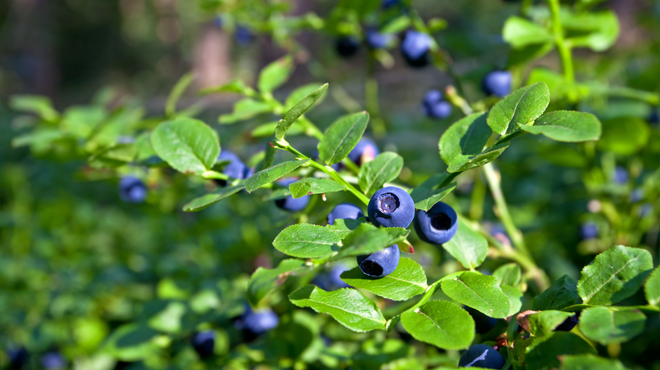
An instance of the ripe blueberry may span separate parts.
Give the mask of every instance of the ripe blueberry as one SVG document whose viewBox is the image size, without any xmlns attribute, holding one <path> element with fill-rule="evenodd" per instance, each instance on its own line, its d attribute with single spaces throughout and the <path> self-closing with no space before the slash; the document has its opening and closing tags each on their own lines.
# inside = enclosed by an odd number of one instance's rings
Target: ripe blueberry
<svg viewBox="0 0 660 370">
<path fill-rule="evenodd" d="M 381 6 L 383 9 L 387 9 L 398 5 L 400 4 L 400 0 L 383 0 L 381 4 Z"/>
<path fill-rule="evenodd" d="M 60 353 L 56 352 L 47 352 L 41 359 L 41 363 L 43 368 L 48 370 L 63 369 L 66 367 L 66 362 L 64 358 Z"/>
<path fill-rule="evenodd" d="M 497 319 L 488 316 L 476 310 L 466 306 L 464 308 L 470 315 L 473 319 L 475 323 L 475 332 L 479 334 L 484 334 L 490 332 L 497 323 Z"/>
<path fill-rule="evenodd" d="M 372 160 L 378 156 L 379 152 L 377 146 L 370 140 L 363 137 L 348 155 L 348 158 L 359 166 Z"/>
<path fill-rule="evenodd" d="M 29 355 L 26 349 L 21 347 L 22 348 L 15 348 L 7 349 L 7 353 L 9 358 L 9 369 L 19 369 L 26 365 L 29 359 Z"/>
<path fill-rule="evenodd" d="M 439 245 L 446 243 L 456 234 L 458 226 L 456 213 L 452 207 L 442 202 L 438 202 L 428 211 L 418 210 L 416 216 L 414 224 L 415 229 L 419 237 L 423 240 L 428 243 Z"/>
<path fill-rule="evenodd" d="M 194 335 L 192 339 L 192 343 L 193 347 L 198 354 L 202 358 L 207 358 L 213 355 L 214 351 L 215 343 L 215 334 L 211 329 L 206 331 L 200 332 Z"/>
<path fill-rule="evenodd" d="M 235 33 L 234 37 L 237 44 L 242 45 L 246 45 L 250 43 L 252 41 L 253 37 L 252 32 L 247 28 L 243 26 L 238 26 L 235 31 Z"/>
<path fill-rule="evenodd" d="M 452 107 L 450 103 L 446 101 L 442 100 L 443 97 L 441 92 L 437 90 L 430 90 L 425 96 L 422 104 L 423 110 L 426 116 L 433 118 L 440 119 L 444 119 L 450 116 L 452 111 Z"/>
<path fill-rule="evenodd" d="M 487 74 L 484 78 L 482 82 L 482 87 L 484 91 L 487 95 L 493 95 L 502 98 L 510 94 L 512 87 L 512 74 L 508 71 L 496 70 Z"/>
<path fill-rule="evenodd" d="M 413 67 L 421 67 L 425 66 L 431 62 L 431 52 L 432 38 L 428 35 L 424 33 L 412 30 L 410 30 L 405 33 L 401 46 L 401 52 L 406 62 Z"/>
<path fill-rule="evenodd" d="M 119 187 L 120 198 L 124 201 L 130 203 L 141 203 L 145 200 L 147 193 L 147 188 L 145 184 L 139 179 L 135 177 L 131 176 L 125 176 L 120 180 Z"/>
<path fill-rule="evenodd" d="M 310 196 L 306 195 L 299 198 L 294 198 L 291 196 L 284 198 L 276 200 L 275 204 L 280 208 L 287 211 L 295 212 L 303 210 L 309 202 L 309 197 Z M 296 178 L 286 178 L 276 182 L 278 185 L 286 187 L 297 180 Z"/>
<path fill-rule="evenodd" d="M 336 44 L 336 49 L 339 55 L 345 58 L 351 57 L 355 55 L 359 48 L 359 40 L 352 36 L 342 36 L 337 39 Z"/>
<path fill-rule="evenodd" d="M 629 178 L 628 173 L 623 167 L 617 166 L 614 171 L 613 178 L 614 182 L 618 184 L 623 185 L 627 183 Z"/>
<path fill-rule="evenodd" d="M 414 202 L 410 195 L 405 191 L 396 187 L 386 187 L 376 192 L 369 201 L 368 210 L 369 219 L 375 226 L 394 227 L 400 227 L 407 228 L 413 220 L 415 209 Z"/>
<path fill-rule="evenodd" d="M 230 162 L 223 166 L 222 172 L 226 175 L 232 178 L 237 179 L 244 179 L 247 168 L 237 155 L 230 151 L 224 149 L 219 155 L 217 159 L 218 162 Z"/>
<path fill-rule="evenodd" d="M 313 281 L 313 283 L 322 289 L 327 291 L 331 291 L 343 288 L 349 287 L 340 277 L 343 272 L 348 270 L 350 268 L 340 263 L 332 267 L 327 273 L 319 274 Z"/>
<path fill-rule="evenodd" d="M 472 346 L 460 356 L 459 367 L 474 367 L 490 369 L 501 369 L 504 365 L 505 362 L 503 356 L 495 349 L 487 345 L 482 344 L 478 344 Z"/>
<path fill-rule="evenodd" d="M 362 210 L 357 206 L 351 203 L 343 203 L 338 205 L 328 214 L 327 219 L 328 224 L 333 225 L 336 219 L 352 219 L 354 220 L 364 216 Z"/>
<path fill-rule="evenodd" d="M 656 125 L 657 126 L 660 122 L 660 112 L 656 109 L 654 109 L 651 113 L 648 120 L 652 125 Z"/>
<path fill-rule="evenodd" d="M 368 29 L 366 32 L 366 41 L 368 46 L 373 49 L 385 49 L 389 47 L 393 44 L 395 38 L 393 34 L 381 33 L 374 29 Z"/>
<path fill-rule="evenodd" d="M 577 314 L 574 314 L 574 315 L 568 318 L 553 330 L 558 331 L 564 331 L 568 332 L 572 330 L 578 323 L 579 319 Z"/>
<path fill-rule="evenodd" d="M 390 274 L 395 270 L 399 263 L 400 253 L 397 245 L 392 245 L 384 250 L 368 255 L 357 256 L 357 261 L 360 269 L 364 274 L 368 276 L 381 278 Z"/>
<path fill-rule="evenodd" d="M 586 240 L 589 239 L 594 239 L 598 237 L 598 229 L 596 224 L 589 222 L 587 222 L 581 225 L 581 237 Z"/>
<path fill-rule="evenodd" d="M 271 330 L 278 326 L 279 320 L 277 314 L 270 309 L 264 309 L 257 311 L 255 311 L 248 307 L 242 318 L 243 328 L 254 334 L 258 335 Z"/>
</svg>

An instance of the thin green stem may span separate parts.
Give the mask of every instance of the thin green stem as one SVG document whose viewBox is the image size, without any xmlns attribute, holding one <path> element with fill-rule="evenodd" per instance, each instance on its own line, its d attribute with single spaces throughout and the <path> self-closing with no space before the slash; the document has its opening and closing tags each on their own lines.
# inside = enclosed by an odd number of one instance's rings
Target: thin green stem
<svg viewBox="0 0 660 370">
<path fill-rule="evenodd" d="M 491 162 L 483 166 L 483 171 L 496 204 L 500 219 L 504 225 L 507 232 L 510 236 L 514 246 L 528 257 L 531 257 L 521 232 L 516 227 L 511 217 L 503 194 L 500 185 L 500 180 Z"/>
<path fill-rule="evenodd" d="M 552 30 L 556 45 L 561 59 L 565 81 L 569 87 L 568 93 L 568 97 L 571 102 L 577 102 L 577 97 L 574 88 L 575 79 L 574 72 L 572 52 L 572 47 L 566 40 L 564 36 L 564 31 L 561 23 L 560 10 L 560 4 L 559 0 L 547 0 L 550 9 L 552 22 Z"/>
<path fill-rule="evenodd" d="M 231 179 L 229 177 L 223 173 L 222 173 L 210 170 L 212 171 L 206 171 L 202 173 L 202 178 L 207 179 L 212 179 L 227 180 Z"/>
<path fill-rule="evenodd" d="M 281 149 L 286 150 L 290 152 L 300 159 L 308 159 L 309 166 L 313 167 L 325 173 L 338 182 L 346 187 L 346 189 L 354 195 L 367 206 L 370 200 L 364 194 L 359 191 L 352 185 L 348 182 L 338 173 L 331 168 L 318 163 L 301 153 L 297 150 L 287 143 L 286 145 L 280 148 Z"/>
</svg>

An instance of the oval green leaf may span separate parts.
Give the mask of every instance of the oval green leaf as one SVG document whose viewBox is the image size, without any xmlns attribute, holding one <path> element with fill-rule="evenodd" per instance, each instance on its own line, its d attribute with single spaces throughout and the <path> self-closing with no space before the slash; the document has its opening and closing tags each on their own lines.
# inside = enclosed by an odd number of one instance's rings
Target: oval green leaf
<svg viewBox="0 0 660 370">
<path fill-rule="evenodd" d="M 473 269 L 479 266 L 486 258 L 488 251 L 488 241 L 482 236 L 474 231 L 461 220 L 459 220 L 458 229 L 455 236 L 447 242 L 442 245 L 444 249 L 452 255 L 456 259 L 467 269 Z"/>
<path fill-rule="evenodd" d="M 403 166 L 403 158 L 397 154 L 392 152 L 384 152 L 379 155 L 373 160 L 362 165 L 358 177 L 358 183 L 364 193 L 370 196 L 382 187 L 384 184 L 397 178 Z"/>
<path fill-rule="evenodd" d="M 469 313 L 457 305 L 447 301 L 431 301 L 419 307 L 414 308 L 405 312 L 401 316 L 401 321 L 405 329 L 417 340 L 431 344 L 443 349 L 454 349 L 454 350 L 466 348 L 471 344 L 474 338 L 475 328 L 475 324 Z"/>
<path fill-rule="evenodd" d="M 630 309 L 616 310 L 606 307 L 592 307 L 583 311 L 580 316 L 579 329 L 589 339 L 596 341 L 604 345 L 619 343 L 630 340 L 643 332 L 645 328 L 646 317 L 643 313 L 635 309 Z"/>
<path fill-rule="evenodd" d="M 209 126 L 198 120 L 185 117 L 181 117 L 159 124 L 151 135 L 152 146 L 157 155 L 179 172 L 200 174 L 212 168 L 220 152 L 220 146 L 218 136 Z"/>
<path fill-rule="evenodd" d="M 369 116 L 367 112 L 362 112 L 350 115 L 341 118 L 336 121 L 326 130 L 324 138 L 319 142 L 318 146 L 319 158 L 327 164 L 332 165 L 340 162 L 350 153 L 360 140 L 367 126 Z"/>
<path fill-rule="evenodd" d="M 287 227 L 273 240 L 273 245 L 277 250 L 290 256 L 301 258 L 321 258 L 328 257 L 339 250 L 338 244 L 341 242 L 341 233 L 332 230 L 332 229 L 316 225 L 306 224 L 298 224 Z"/>
<path fill-rule="evenodd" d="M 506 318 L 509 314 L 510 306 L 509 299 L 504 293 L 497 283 L 497 279 L 491 276 L 487 276 L 477 272 L 465 272 L 451 279 L 444 280 L 441 284 L 441 288 L 446 295 L 460 303 L 464 304 L 494 318 Z"/>
<path fill-rule="evenodd" d="M 541 134 L 553 140 L 565 142 L 578 142 L 598 140 L 601 134 L 601 123 L 595 116 L 589 113 L 570 111 L 556 111 L 545 114 L 536 120 L 534 126 L 518 125 L 522 130 L 534 134 Z"/>
<path fill-rule="evenodd" d="M 262 170 L 256 173 L 246 180 L 245 187 L 248 192 L 251 192 L 277 180 L 292 172 L 309 161 L 308 158 L 304 160 L 293 160 L 280 163 L 274 166 Z"/>
</svg>

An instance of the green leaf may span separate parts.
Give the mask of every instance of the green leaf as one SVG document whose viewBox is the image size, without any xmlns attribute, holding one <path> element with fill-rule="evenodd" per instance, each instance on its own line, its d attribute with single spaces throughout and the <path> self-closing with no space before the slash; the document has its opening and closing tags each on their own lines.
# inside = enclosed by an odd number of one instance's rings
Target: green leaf
<svg viewBox="0 0 660 370">
<path fill-rule="evenodd" d="M 295 198 L 299 198 L 306 195 L 318 194 L 322 194 L 342 191 L 346 189 L 345 186 L 332 179 L 324 178 L 306 178 L 290 184 L 289 187 L 291 195 Z"/>
<path fill-rule="evenodd" d="M 587 47 L 594 51 L 601 52 L 606 50 L 613 46 L 617 39 L 619 34 L 619 24 L 617 16 L 615 12 L 611 10 L 605 10 L 597 12 L 572 12 L 567 8 L 563 8 L 560 13 L 562 25 L 568 34 L 566 40 L 569 45 L 576 47 Z"/>
<path fill-rule="evenodd" d="M 155 340 L 158 334 L 156 330 L 149 328 L 145 323 L 133 323 L 129 324 L 125 324 L 117 328 L 107 339 L 102 349 L 103 352 L 123 361 L 135 361 L 156 355 L 159 351 L 159 347 Z"/>
<path fill-rule="evenodd" d="M 136 159 L 138 161 L 144 161 L 156 155 L 156 153 L 153 148 L 151 142 L 151 132 L 146 132 L 137 137 L 135 144 L 137 148 L 137 152 Z"/>
<path fill-rule="evenodd" d="M 603 151 L 613 152 L 618 154 L 631 155 L 643 150 L 646 146 L 649 140 L 651 133 L 649 126 L 644 120 L 633 117 L 624 117 L 615 119 L 607 120 L 602 122 L 602 135 L 597 144 L 597 148 Z"/>
<path fill-rule="evenodd" d="M 180 117 L 162 123 L 152 132 L 151 139 L 152 146 L 158 156 L 179 172 L 200 174 L 212 168 L 220 152 L 219 138 L 211 128 L 199 120 L 184 117 Z"/>
<path fill-rule="evenodd" d="M 525 65 L 529 62 L 535 60 L 544 56 L 550 52 L 555 48 L 555 43 L 551 41 L 541 44 L 532 44 L 519 48 L 510 50 L 508 61 L 506 68 L 509 69 L 522 65 Z"/>
<path fill-rule="evenodd" d="M 448 128 L 440 139 L 439 144 L 440 155 L 444 161 L 449 167 L 448 172 L 458 172 L 481 166 L 488 163 L 496 158 L 508 147 L 507 143 L 483 150 L 493 132 L 487 124 L 487 115 L 484 113 L 475 113 L 458 121 Z"/>
<path fill-rule="evenodd" d="M 381 278 L 375 278 L 367 276 L 357 267 L 352 269 L 341 274 L 341 279 L 348 284 L 353 287 L 366 290 L 372 293 L 385 298 L 397 301 L 404 301 L 423 293 L 427 287 L 426 280 L 426 276 L 423 269 L 419 264 L 412 260 L 407 258 L 400 258 L 397 268 L 390 274 Z"/>
<path fill-rule="evenodd" d="M 519 125 L 527 125 L 531 124 L 544 113 L 550 102 L 550 93 L 548 87 L 545 83 L 541 82 L 536 84 L 518 89 L 497 103 L 490 111 L 487 118 L 487 122 L 493 131 L 503 135 L 517 129 Z"/>
<path fill-rule="evenodd" d="M 452 279 L 444 280 L 441 284 L 441 288 L 446 295 L 460 303 L 464 304 L 494 318 L 504 318 L 508 316 L 510 307 L 509 300 L 497 283 L 497 279 L 491 276 L 483 275 L 477 272 L 467 271 Z"/>
<path fill-rule="evenodd" d="M 598 255 L 593 262 L 582 270 L 582 275 L 578 283 L 578 291 L 585 304 L 598 305 L 608 305 L 616 303 L 633 295 L 641 286 L 653 267 L 652 257 L 646 250 L 621 246 L 616 246 Z"/>
<path fill-rule="evenodd" d="M 542 26 L 520 17 L 512 16 L 507 19 L 502 32 L 504 40 L 517 49 L 530 45 L 539 44 L 544 44 L 550 41 L 553 41 L 553 37 L 549 30 L 548 30 Z"/>
<path fill-rule="evenodd" d="M 294 274 L 299 271 L 309 269 L 306 265 L 304 261 L 293 259 L 287 259 L 280 262 L 278 266 L 274 269 L 268 269 L 260 267 L 253 273 L 248 284 L 247 297 L 251 305 L 256 306 L 272 291 L 278 286 L 284 283 L 288 275 Z"/>
<path fill-rule="evenodd" d="M 403 158 L 397 154 L 392 152 L 384 152 L 379 155 L 373 160 L 362 165 L 358 177 L 358 183 L 364 193 L 370 196 L 382 187 L 384 184 L 397 178 L 403 166 Z"/>
<path fill-rule="evenodd" d="M 137 146 L 133 143 L 127 143 L 123 144 L 119 144 L 113 145 L 96 153 L 87 160 L 93 168 L 112 168 L 121 166 L 133 161 L 137 154 Z"/>
<path fill-rule="evenodd" d="M 419 186 L 411 191 L 410 195 L 415 203 L 415 208 L 427 211 L 440 201 L 447 195 L 454 190 L 457 184 L 456 181 L 442 188 L 436 189 L 449 174 L 448 173 L 444 173 L 432 176 Z"/>
<path fill-rule="evenodd" d="M 309 161 L 308 158 L 304 160 L 294 160 L 283 162 L 271 167 L 261 170 L 246 180 L 245 186 L 247 191 L 251 192 L 277 180 L 292 172 Z"/>
<path fill-rule="evenodd" d="M 293 123 L 316 103 L 322 96 L 328 87 L 327 83 L 306 96 L 297 103 L 283 115 L 282 119 L 278 123 L 278 125 L 275 131 L 275 136 L 278 141 L 284 138 L 287 132 Z"/>
<path fill-rule="evenodd" d="M 186 212 L 195 212 L 200 211 L 222 200 L 239 192 L 245 188 L 244 184 L 242 183 L 234 186 L 225 187 L 216 192 L 212 193 L 196 198 L 185 205 L 184 204 L 183 210 Z"/>
<path fill-rule="evenodd" d="M 645 328 L 646 317 L 643 313 L 635 309 L 614 310 L 607 307 L 592 307 L 583 311 L 580 316 L 579 329 L 586 337 L 605 345 L 624 342 L 630 340 L 643 332 Z"/>
<path fill-rule="evenodd" d="M 165 306 L 163 310 L 159 312 L 148 320 L 148 326 L 162 332 L 173 334 L 181 332 L 182 328 L 182 319 L 186 311 L 186 306 L 184 303 L 176 301 L 171 301 Z"/>
<path fill-rule="evenodd" d="M 342 117 L 334 122 L 326 131 L 323 139 L 319 142 L 318 146 L 319 158 L 329 165 L 335 164 L 340 162 L 350 153 L 360 140 L 367 126 L 369 116 L 367 112 L 358 113 Z"/>
<path fill-rule="evenodd" d="M 16 148 L 27 145 L 41 147 L 48 147 L 53 142 L 68 136 L 57 129 L 48 127 L 39 127 L 31 131 L 13 138 L 11 143 L 12 147 Z"/>
<path fill-rule="evenodd" d="M 562 365 L 560 370 L 627 370 L 618 360 L 601 358 L 590 354 L 586 355 L 566 355 L 561 357 L 561 361 Z"/>
<path fill-rule="evenodd" d="M 258 88 L 261 93 L 269 93 L 281 86 L 288 80 L 293 70 L 293 60 L 291 56 L 286 56 L 271 63 L 262 69 L 258 81 Z"/>
<path fill-rule="evenodd" d="M 567 83 L 563 75 L 547 68 L 534 68 L 528 76 L 527 84 L 545 83 L 548 87 L 551 100 L 556 100 L 563 99 L 567 94 L 570 87 Z"/>
<path fill-rule="evenodd" d="M 329 228 L 316 225 L 306 224 L 296 224 L 288 227 L 281 231 L 273 242 L 273 246 L 281 252 L 294 257 L 303 258 L 321 258 L 328 257 L 340 249 L 338 245 L 341 241 L 342 237 L 341 233 L 336 232 Z"/>
<path fill-rule="evenodd" d="M 219 123 L 224 124 L 231 124 L 252 118 L 260 114 L 271 112 L 274 108 L 268 103 L 248 98 L 244 98 L 235 103 L 233 111 L 231 114 L 227 114 L 219 116 Z"/>
<path fill-rule="evenodd" d="M 434 345 L 443 349 L 454 349 L 454 350 L 466 348 L 471 344 L 474 338 L 475 326 L 474 322 L 469 313 L 457 305 L 447 301 L 431 301 L 419 307 L 404 312 L 401 316 L 401 321 L 405 329 L 417 340 Z"/>
<path fill-rule="evenodd" d="M 518 125 L 522 130 L 534 134 L 542 134 L 547 137 L 557 141 L 570 142 L 578 142 L 598 140 L 601 134 L 601 125 L 598 119 L 593 115 L 589 113 L 570 111 L 556 111 L 545 114 L 536 120 L 534 126 Z"/>
<path fill-rule="evenodd" d="M 660 267 L 653 270 L 645 284 L 645 292 L 646 298 L 650 305 L 660 308 Z"/>
<path fill-rule="evenodd" d="M 262 137 L 266 137 L 274 135 L 275 130 L 279 122 L 269 122 L 271 123 L 266 123 L 259 126 L 252 130 L 251 136 L 255 138 Z M 292 136 L 297 135 L 304 133 L 304 129 L 300 124 L 293 124 L 287 133 Z"/>
<path fill-rule="evenodd" d="M 582 303 L 577 287 L 577 281 L 573 278 L 565 274 L 564 276 L 556 280 L 552 286 L 534 298 L 532 308 L 534 310 L 560 310 L 573 305 Z"/>
<path fill-rule="evenodd" d="M 544 338 L 552 336 L 554 333 L 554 329 L 575 313 L 570 312 L 565 312 L 553 310 L 547 310 L 549 311 L 544 311 L 527 316 L 528 326 L 532 335 L 539 338 Z"/>
<path fill-rule="evenodd" d="M 106 118 L 106 112 L 102 107 L 92 106 L 72 106 L 65 111 L 62 118 L 61 126 L 65 131 L 78 138 L 87 139 L 94 131 Z"/>
<path fill-rule="evenodd" d="M 510 263 L 501 266 L 494 271 L 492 275 L 498 280 L 498 284 L 503 285 L 516 286 L 521 280 L 522 275 L 521 268 L 515 263 Z"/>
<path fill-rule="evenodd" d="M 184 92 L 190 85 L 194 81 L 195 77 L 193 73 L 190 72 L 183 75 L 177 82 L 171 91 L 169 95 L 166 103 L 165 112 L 167 117 L 171 118 L 175 115 L 176 111 L 176 105 L 181 96 Z"/>
<path fill-rule="evenodd" d="M 207 88 L 200 91 L 200 95 L 206 95 L 216 93 L 235 93 L 250 96 L 254 94 L 254 91 L 250 87 L 246 86 L 242 80 L 235 79 L 223 85 L 216 87 Z"/>
<path fill-rule="evenodd" d="M 560 356 L 567 355 L 590 354 L 595 354 L 596 352 L 592 346 L 582 338 L 569 332 L 557 332 L 548 339 L 535 346 L 529 352 L 525 357 L 525 365 L 526 370 L 552 369 L 559 368 L 561 364 L 560 360 Z"/>
<path fill-rule="evenodd" d="M 383 26 L 379 31 L 380 32 L 386 34 L 393 33 L 391 34 L 398 33 L 404 31 L 409 27 L 411 23 L 410 21 L 410 17 L 406 15 L 402 15 L 393 19 Z"/>
<path fill-rule="evenodd" d="M 386 321 L 376 304 L 354 289 L 340 289 L 335 291 L 329 292 L 324 291 L 314 286 L 308 285 L 297 290 L 290 294 L 289 298 L 292 303 L 299 307 L 310 307 L 316 312 L 329 314 L 341 324 L 354 331 L 359 332 L 364 332 L 378 329 L 384 330 Z"/>
<path fill-rule="evenodd" d="M 45 96 L 29 95 L 13 95 L 10 99 L 9 104 L 10 108 L 16 111 L 33 113 L 39 116 L 46 121 L 55 122 L 59 117 L 58 112 L 53 108 L 51 100 Z"/>
<path fill-rule="evenodd" d="M 378 228 L 370 224 L 362 223 L 343 239 L 343 245 L 334 259 L 338 259 L 351 256 L 366 255 L 382 250 L 404 240 L 409 235 L 409 230 L 402 228 Z"/>
<path fill-rule="evenodd" d="M 297 88 L 290 93 L 286 100 L 284 105 L 286 110 L 291 109 L 296 103 L 322 86 L 322 84 L 318 83 L 311 83 Z"/>
<path fill-rule="evenodd" d="M 473 269 L 479 266 L 486 258 L 488 250 L 488 242 L 484 237 L 474 231 L 463 222 L 460 218 L 458 221 L 458 228 L 455 236 L 447 242 L 442 245 L 444 249 L 448 252 L 463 265 L 466 269 Z"/>
<path fill-rule="evenodd" d="M 501 288 L 503 292 L 507 297 L 509 301 L 509 312 L 507 316 L 511 316 L 516 314 L 521 311 L 522 305 L 522 300 L 523 294 L 520 288 L 512 286 L 506 285 L 502 285 Z"/>
</svg>

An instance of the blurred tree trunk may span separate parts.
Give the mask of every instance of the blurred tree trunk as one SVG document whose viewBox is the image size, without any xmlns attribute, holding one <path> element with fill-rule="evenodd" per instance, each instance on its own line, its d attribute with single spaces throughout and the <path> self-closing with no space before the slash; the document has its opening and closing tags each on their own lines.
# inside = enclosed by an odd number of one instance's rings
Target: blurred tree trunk
<svg viewBox="0 0 660 370">
<path fill-rule="evenodd" d="M 195 82 L 199 88 L 206 88 L 221 85 L 227 82 L 231 79 L 231 41 L 229 35 L 221 30 L 213 24 L 208 24 L 204 26 L 195 51 L 194 62 L 194 70 L 197 77 Z"/>
</svg>

